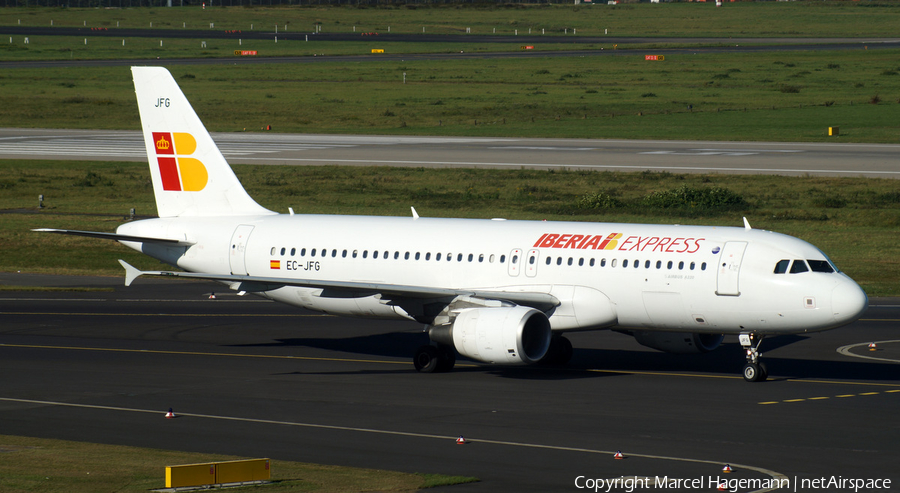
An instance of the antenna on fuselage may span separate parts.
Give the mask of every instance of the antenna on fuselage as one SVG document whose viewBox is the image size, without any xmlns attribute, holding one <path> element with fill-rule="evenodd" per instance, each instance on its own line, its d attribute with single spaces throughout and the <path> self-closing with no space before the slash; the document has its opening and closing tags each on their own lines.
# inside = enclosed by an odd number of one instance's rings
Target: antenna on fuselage
<svg viewBox="0 0 900 493">
<path fill-rule="evenodd" d="M 752 229 L 746 217 L 743 217 L 743 220 L 744 226 L 746 230 L 750 230 Z"/>
<path fill-rule="evenodd" d="M 412 214 L 414 220 L 419 218 L 419 216 L 417 212 L 414 207 L 411 206 L 411 210 Z"/>
</svg>

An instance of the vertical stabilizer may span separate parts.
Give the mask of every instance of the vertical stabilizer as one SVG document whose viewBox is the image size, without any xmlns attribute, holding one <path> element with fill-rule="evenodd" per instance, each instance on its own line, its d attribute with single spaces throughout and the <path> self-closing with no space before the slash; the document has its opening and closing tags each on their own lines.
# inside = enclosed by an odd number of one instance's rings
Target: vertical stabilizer
<svg viewBox="0 0 900 493">
<path fill-rule="evenodd" d="M 274 214 L 256 203 L 246 192 L 168 70 L 161 67 L 131 67 L 159 217 L 191 216 L 260 215 Z"/>
</svg>

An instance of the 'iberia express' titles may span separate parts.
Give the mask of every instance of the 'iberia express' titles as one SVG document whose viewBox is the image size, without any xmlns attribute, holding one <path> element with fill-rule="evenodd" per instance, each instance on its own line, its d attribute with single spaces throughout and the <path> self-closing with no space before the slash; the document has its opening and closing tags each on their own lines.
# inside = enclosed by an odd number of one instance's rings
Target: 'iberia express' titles
<svg viewBox="0 0 900 493">
<path fill-rule="evenodd" d="M 208 181 L 208 173 L 206 168 L 200 160 L 188 156 L 194 154 L 197 146 L 196 141 L 192 135 L 188 133 L 153 132 L 152 134 L 164 191 L 200 191 L 204 189 Z"/>
<path fill-rule="evenodd" d="M 705 238 L 687 238 L 629 236 L 624 238 L 622 233 L 612 233 L 608 235 L 589 235 L 567 234 L 545 233 L 534 243 L 533 247 L 538 248 L 611 250 L 625 251 L 679 253 L 696 253 L 700 248 L 700 243 Z"/>
</svg>

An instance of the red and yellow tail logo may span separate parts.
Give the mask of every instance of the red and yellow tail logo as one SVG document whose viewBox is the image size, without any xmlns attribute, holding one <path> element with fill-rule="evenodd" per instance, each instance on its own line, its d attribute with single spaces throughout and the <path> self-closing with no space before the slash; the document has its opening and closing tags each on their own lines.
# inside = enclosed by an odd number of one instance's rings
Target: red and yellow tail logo
<svg viewBox="0 0 900 493">
<path fill-rule="evenodd" d="M 194 137 L 188 133 L 152 132 L 156 153 L 164 191 L 200 191 L 204 189 L 208 181 L 208 172 L 202 162 L 189 156 L 195 152 L 197 146 Z"/>
</svg>

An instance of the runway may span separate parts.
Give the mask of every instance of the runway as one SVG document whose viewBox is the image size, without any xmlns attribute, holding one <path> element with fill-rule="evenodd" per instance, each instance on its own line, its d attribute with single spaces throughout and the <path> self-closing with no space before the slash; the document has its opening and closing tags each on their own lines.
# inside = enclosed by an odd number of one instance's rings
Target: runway
<svg viewBox="0 0 900 493">
<path fill-rule="evenodd" d="M 610 171 L 666 171 L 676 173 L 722 173 L 841 176 L 900 178 L 900 145 L 876 144 L 613 140 L 603 139 L 551 139 L 330 135 L 254 133 L 212 133 L 213 137 L 226 159 L 233 164 L 282 165 L 321 165 L 445 167 L 516 169 L 523 168 Z M 146 155 L 140 133 L 135 131 L 27 129 L 0 129 L 0 159 L 48 159 L 146 162 Z"/>
<path fill-rule="evenodd" d="M 668 355 L 639 346 L 629 336 L 603 331 L 571 334 L 576 353 L 568 368 L 497 368 L 462 360 L 452 374 L 416 374 L 409 357 L 427 338 L 416 324 L 336 318 L 222 291 L 217 284 L 143 279 L 126 289 L 121 279 L 0 274 L 0 284 L 24 288 L 0 291 L 0 433 L 410 471 L 475 476 L 481 482 L 452 487 L 452 491 L 579 491 L 576 479 L 630 477 L 707 478 L 799 481 L 835 477 L 900 480 L 897 411 L 900 400 L 900 303 L 895 299 L 876 300 L 863 320 L 844 328 L 816 334 L 767 339 L 761 348 L 771 376 L 768 382 L 748 385 L 738 375 L 744 359 L 738 341 L 729 339 L 719 350 L 703 355 Z M 64 291 L 32 291 L 24 286 L 59 286 Z M 182 416 L 172 421 L 162 418 L 169 406 Z M 456 445 L 454 439 L 463 434 L 470 444 Z M 726 462 L 736 470 L 726 475 L 721 470 Z M 627 459 L 612 459 L 618 449 Z"/>
</svg>

